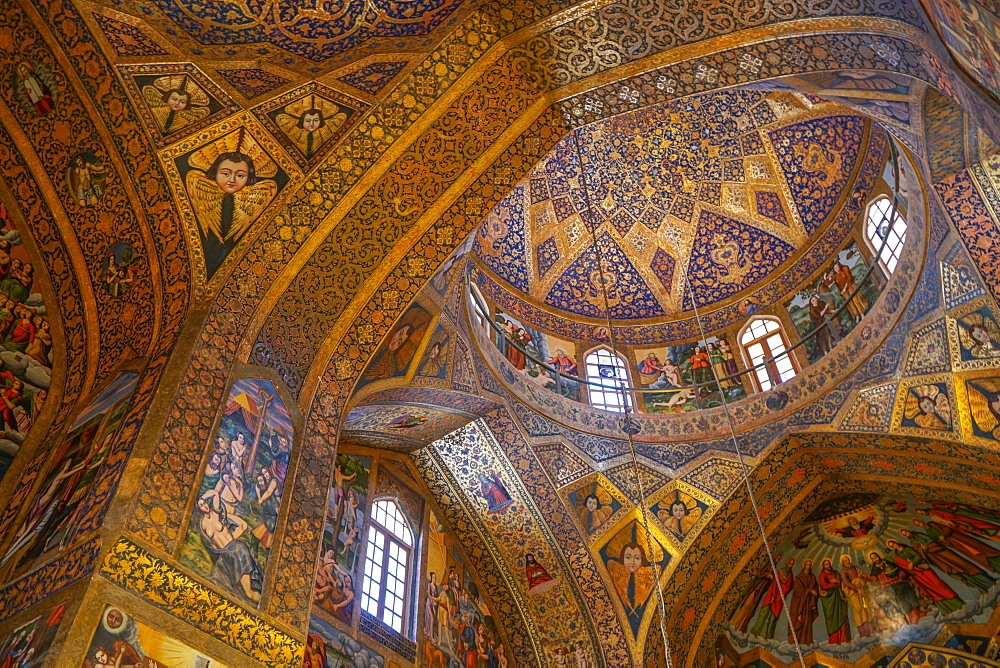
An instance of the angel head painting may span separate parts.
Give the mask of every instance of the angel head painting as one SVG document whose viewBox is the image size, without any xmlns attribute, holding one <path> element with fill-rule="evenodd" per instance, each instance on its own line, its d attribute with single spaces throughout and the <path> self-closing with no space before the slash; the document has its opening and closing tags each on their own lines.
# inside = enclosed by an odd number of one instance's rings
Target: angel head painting
<svg viewBox="0 0 1000 668">
<path fill-rule="evenodd" d="M 951 429 L 951 411 L 950 402 L 946 391 L 941 384 L 926 384 L 910 388 L 906 395 L 902 426 L 947 431 Z"/>
<path fill-rule="evenodd" d="M 254 222 L 278 194 L 279 184 L 275 179 L 280 171 L 275 162 L 243 127 L 196 150 L 186 159 L 190 168 L 185 177 L 185 185 L 196 217 L 209 276 L 215 272 L 235 245 L 243 238 Z"/>
<path fill-rule="evenodd" d="M 964 316 L 958 320 L 958 331 L 964 357 L 970 356 L 974 359 L 985 359 L 1000 358 L 1000 329 L 994 319 L 982 313 L 982 309 Z"/>
<path fill-rule="evenodd" d="M 655 509 L 656 515 L 662 525 L 678 538 L 683 540 L 697 524 L 704 514 L 704 507 L 688 494 L 679 490 L 675 490 L 674 494 L 660 502 Z"/>
<path fill-rule="evenodd" d="M 975 429 L 977 435 L 1000 441 L 1000 378 L 984 378 L 969 381 L 967 385 L 969 402 Z"/>
<path fill-rule="evenodd" d="M 160 77 L 142 88 L 142 95 L 160 130 L 166 135 L 186 127 L 210 115 L 210 97 L 188 74 L 178 74 Z"/>
<path fill-rule="evenodd" d="M 41 62 L 34 60 L 26 60 L 16 64 L 13 80 L 13 86 L 15 98 L 23 109 L 41 116 L 46 115 L 55 108 L 57 87 L 55 79 L 50 69 Z"/>
<path fill-rule="evenodd" d="M 594 534 L 597 530 L 604 526 L 615 511 L 615 503 L 610 493 L 598 483 L 594 482 L 577 491 L 575 495 L 575 499 L 583 499 L 575 504 L 575 511 L 582 527 L 588 535 Z"/>
<path fill-rule="evenodd" d="M 320 96 L 309 95 L 289 104 L 275 118 L 276 123 L 306 159 L 312 158 L 316 153 L 343 125 L 348 120 L 348 115 L 342 107 Z"/>
</svg>

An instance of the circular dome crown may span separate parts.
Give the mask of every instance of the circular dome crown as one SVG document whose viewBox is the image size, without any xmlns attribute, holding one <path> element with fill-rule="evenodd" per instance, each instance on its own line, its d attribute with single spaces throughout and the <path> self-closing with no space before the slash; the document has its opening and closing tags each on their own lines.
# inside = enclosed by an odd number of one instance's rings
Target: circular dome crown
<svg viewBox="0 0 1000 668">
<path fill-rule="evenodd" d="M 831 223 L 852 188 L 868 145 L 869 125 L 866 118 L 823 100 L 783 92 L 727 91 L 667 103 L 587 126 L 567 135 L 485 220 L 475 240 L 473 256 L 489 276 L 483 288 L 513 311 L 548 329 L 552 320 L 533 312 L 599 324 L 609 318 L 617 325 L 661 322 L 691 317 L 696 306 L 703 314 L 751 294 L 759 285 L 782 280 L 790 291 L 829 255 L 815 244 L 822 236 L 830 253 L 856 222 L 851 220 L 833 230 Z"/>
</svg>

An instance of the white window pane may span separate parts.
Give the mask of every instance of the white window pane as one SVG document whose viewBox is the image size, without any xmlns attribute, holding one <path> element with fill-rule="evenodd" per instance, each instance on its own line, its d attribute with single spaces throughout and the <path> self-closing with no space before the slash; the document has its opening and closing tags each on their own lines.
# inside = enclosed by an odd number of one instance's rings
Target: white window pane
<svg viewBox="0 0 1000 668">
<path fill-rule="evenodd" d="M 785 351 L 784 343 L 780 335 L 773 335 L 766 340 L 772 356 L 773 356 Z"/>
</svg>

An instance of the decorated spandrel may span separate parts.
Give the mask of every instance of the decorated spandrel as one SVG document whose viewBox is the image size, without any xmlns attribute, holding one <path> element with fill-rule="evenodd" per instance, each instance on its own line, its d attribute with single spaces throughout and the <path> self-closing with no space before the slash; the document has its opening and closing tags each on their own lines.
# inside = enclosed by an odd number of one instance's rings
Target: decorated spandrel
<svg viewBox="0 0 1000 668">
<path fill-rule="evenodd" d="M 181 563 L 201 574 L 239 599 L 255 605 L 259 602 L 264 581 L 264 572 L 273 542 L 295 433 L 289 411 L 272 381 L 254 378 L 243 378 L 234 382 L 224 405 L 202 476 L 180 558 Z"/>
<path fill-rule="evenodd" d="M 656 605 L 657 576 L 663 581 L 664 571 L 672 556 L 664 547 L 657 536 L 638 521 L 633 520 L 621 528 L 600 548 L 599 553 L 622 609 L 627 626 L 636 639 L 642 639 L 648 630 Z"/>
<path fill-rule="evenodd" d="M 184 643 L 169 636 L 160 629 L 139 620 L 119 607 L 106 604 L 83 661 L 83 668 L 129 668 L 142 666 L 172 668 L 225 668 L 225 664 L 208 657 Z"/>
<path fill-rule="evenodd" d="M 334 483 L 329 494 L 326 520 L 323 533 L 313 597 L 313 603 L 343 622 L 349 624 L 355 607 L 357 594 L 356 584 L 359 580 L 357 572 L 362 536 L 372 461 L 370 457 L 342 454 L 337 455 L 334 470 Z"/>
<path fill-rule="evenodd" d="M 215 273 L 229 254 L 288 182 L 288 176 L 275 160 L 245 127 L 240 127 L 176 159 L 176 165 L 192 208 L 209 279 Z"/>
<path fill-rule="evenodd" d="M 124 415 L 136 386 L 138 376 L 137 372 L 122 372 L 107 387 L 80 412 L 57 448 L 40 486 L 28 506 L 27 514 L 14 536 L 14 540 L 0 563 L 10 574 L 28 570 L 62 552 L 73 544 L 82 504 L 90 491 Z"/>
</svg>

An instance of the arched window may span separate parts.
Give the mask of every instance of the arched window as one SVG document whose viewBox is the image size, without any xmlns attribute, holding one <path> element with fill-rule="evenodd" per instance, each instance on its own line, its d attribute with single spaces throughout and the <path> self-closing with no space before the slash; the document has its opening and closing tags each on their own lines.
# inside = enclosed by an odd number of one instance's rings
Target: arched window
<svg viewBox="0 0 1000 668">
<path fill-rule="evenodd" d="M 412 562 L 413 534 L 408 521 L 395 501 L 390 499 L 381 499 L 373 504 L 369 527 L 361 605 L 364 611 L 380 620 L 400 634 L 404 632 L 410 587 L 410 566 Z"/>
<path fill-rule="evenodd" d="M 785 352 L 788 347 L 779 321 L 769 318 L 755 318 L 748 323 L 742 332 L 740 340 L 749 365 L 755 367 L 754 374 L 761 391 L 767 390 L 779 383 L 787 381 L 795 375 L 797 371 L 792 357 Z M 758 367 L 765 359 L 772 360 Z"/>
<path fill-rule="evenodd" d="M 627 392 L 621 390 L 629 385 L 629 379 L 625 362 L 606 348 L 600 348 L 585 356 L 585 368 L 586 378 L 593 383 L 601 383 L 600 387 L 593 385 L 588 385 L 588 389 L 591 405 L 597 408 L 615 412 L 626 412 L 630 405 Z"/>
<path fill-rule="evenodd" d="M 877 198 L 870 203 L 867 216 L 866 233 L 866 240 L 873 253 L 878 254 L 880 263 L 885 271 L 889 274 L 893 272 L 898 262 L 906 236 L 907 225 L 905 221 L 892 204 L 891 200 L 884 195 Z M 883 239 L 885 243 L 883 248 Z"/>
</svg>

